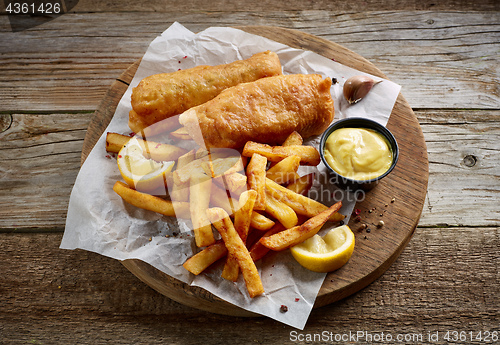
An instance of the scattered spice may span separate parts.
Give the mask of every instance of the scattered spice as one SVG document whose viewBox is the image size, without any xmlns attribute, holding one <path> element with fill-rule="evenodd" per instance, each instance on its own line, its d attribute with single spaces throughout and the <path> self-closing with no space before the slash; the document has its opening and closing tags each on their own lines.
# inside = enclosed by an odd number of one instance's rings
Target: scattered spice
<svg viewBox="0 0 500 345">
<path fill-rule="evenodd" d="M 298 302 L 300 299 L 299 298 L 295 298 L 295 302 Z"/>
<path fill-rule="evenodd" d="M 109 159 L 111 159 L 111 156 L 109 155 L 104 156 Z"/>
<path fill-rule="evenodd" d="M 368 227 L 367 224 L 362 224 L 360 228 L 360 231 L 362 231 Z"/>
<path fill-rule="evenodd" d="M 118 158 L 122 158 L 122 155 L 118 155 Z"/>
<path fill-rule="evenodd" d="M 385 225 L 384 221 L 380 220 L 377 225 L 378 228 L 379 226 L 379 228 L 384 226 Z"/>
<path fill-rule="evenodd" d="M 357 217 L 361 212 L 361 210 L 359 209 L 355 209 L 354 212 L 354 213 Z"/>
<path fill-rule="evenodd" d="M 136 133 L 134 132 L 130 132 L 128 135 L 131 137 L 135 136 Z"/>
<path fill-rule="evenodd" d="M 360 222 L 361 221 L 361 217 L 359 216 L 358 215 L 355 219 L 355 221 Z"/>
<path fill-rule="evenodd" d="M 338 80 L 337 82 L 337 78 L 332 78 L 332 85 L 333 85 L 337 84 Z"/>
<path fill-rule="evenodd" d="M 395 202 L 395 198 L 394 196 L 391 200 L 391 203 L 394 203 Z"/>
<path fill-rule="evenodd" d="M 368 227 L 366 230 L 367 233 L 370 233 L 371 231 L 370 227 L 369 229 Z"/>
<path fill-rule="evenodd" d="M 286 313 L 288 311 L 288 307 L 285 305 L 281 305 L 280 310 L 281 313 Z"/>
<path fill-rule="evenodd" d="M 186 59 L 187 57 L 188 56 L 184 56 L 183 59 Z"/>
<path fill-rule="evenodd" d="M 342 219 L 339 223 L 341 226 L 345 224 L 343 220 Z"/>
</svg>

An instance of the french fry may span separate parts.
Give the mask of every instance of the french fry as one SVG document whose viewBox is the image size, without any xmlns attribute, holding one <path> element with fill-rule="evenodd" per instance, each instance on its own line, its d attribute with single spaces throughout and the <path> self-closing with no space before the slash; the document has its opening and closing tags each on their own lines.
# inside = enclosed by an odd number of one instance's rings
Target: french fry
<svg viewBox="0 0 500 345">
<path fill-rule="evenodd" d="M 242 154 L 247 157 L 251 157 L 255 152 L 265 157 L 272 162 L 278 162 L 291 155 L 298 155 L 301 159 L 301 165 L 310 165 L 315 166 L 319 164 L 321 160 L 318 150 L 311 146 L 294 145 L 288 146 L 272 146 L 265 144 L 257 143 L 249 140 L 245 145 Z"/>
<path fill-rule="evenodd" d="M 298 219 L 297 215 L 293 209 L 289 206 L 283 203 L 278 200 L 273 196 L 266 191 L 265 210 L 266 212 L 276 219 L 287 228 L 290 228 L 294 226 L 298 223 Z"/>
<path fill-rule="evenodd" d="M 235 256 L 231 254 L 228 254 L 226 260 L 221 276 L 223 278 L 230 281 L 235 282 L 237 281 L 239 274 L 239 265 L 237 260 Z"/>
<path fill-rule="evenodd" d="M 234 224 L 235 229 L 244 243 L 246 243 L 246 241 L 251 222 L 253 207 L 255 203 L 257 193 L 253 190 L 249 190 L 242 193 L 239 200 L 239 206 L 235 213 Z M 222 274 L 222 278 L 235 282 L 238 277 L 239 267 L 236 258 L 232 255 L 228 255 Z"/>
<path fill-rule="evenodd" d="M 172 145 L 144 140 L 139 140 L 139 142 L 143 148 L 143 153 L 145 157 L 152 159 L 156 161 L 169 161 L 178 159 L 179 157 L 187 152 L 185 149 Z"/>
<path fill-rule="evenodd" d="M 300 243 L 313 236 L 320 230 L 323 225 L 331 216 L 331 215 L 339 210 L 342 204 L 340 201 L 326 210 L 311 218 L 302 224 L 303 225 L 293 227 L 277 233 L 268 237 L 263 237 L 258 241 L 266 247 L 275 251 L 281 251 Z"/>
<path fill-rule="evenodd" d="M 136 137 L 143 150 L 143 153 L 146 158 L 150 158 L 157 161 L 170 161 L 175 160 L 187 152 L 182 148 L 167 144 L 144 140 L 138 137 Z M 106 151 L 111 152 L 118 153 L 121 149 L 132 137 L 112 132 L 108 132 L 106 135 Z"/>
<path fill-rule="evenodd" d="M 190 180 L 190 211 L 195 237 L 195 242 L 198 247 L 204 247 L 213 244 L 215 241 L 210 222 L 207 217 L 205 212 L 209 206 L 212 181 L 205 175 L 194 175 Z"/>
<path fill-rule="evenodd" d="M 237 172 L 236 172 L 225 175 L 223 175 L 213 178 L 214 182 L 218 184 L 219 186 L 232 192 L 238 192 L 246 189 L 247 183 L 247 176 Z"/>
<path fill-rule="evenodd" d="M 227 175 L 234 173 L 243 171 L 244 169 L 243 161 L 240 155 L 236 156 L 233 156 L 221 158 L 216 158 L 202 163 L 202 167 L 208 176 L 217 177 Z"/>
<path fill-rule="evenodd" d="M 270 179 L 266 179 L 266 193 L 268 193 L 276 199 L 292 208 L 297 214 L 313 217 L 329 208 L 325 205 L 306 196 L 296 193 L 289 189 L 278 184 Z M 331 215 L 330 221 L 339 221 L 345 218 L 342 214 L 335 213 Z"/>
<path fill-rule="evenodd" d="M 308 174 L 298 178 L 293 182 L 288 185 L 287 188 L 296 193 L 299 194 L 306 196 L 312 185 L 314 181 L 314 173 L 309 173 L 311 174 Z"/>
<path fill-rule="evenodd" d="M 227 250 L 225 245 L 223 241 L 217 241 L 217 242 L 205 248 L 201 251 L 189 258 L 183 265 L 184 268 L 193 274 L 198 275 L 211 265 L 218 260 L 222 258 L 227 254 Z"/>
<path fill-rule="evenodd" d="M 204 175 L 204 171 L 202 167 L 202 163 L 208 161 L 209 158 L 208 155 L 201 158 L 196 159 L 185 165 L 175 170 L 173 175 L 174 183 L 180 184 L 186 183 L 190 180 L 192 176 L 199 175 Z"/>
<path fill-rule="evenodd" d="M 302 145 L 303 143 L 303 139 L 301 135 L 297 132 L 295 131 L 291 133 L 283 143 L 282 146 Z M 270 167 L 272 167 L 278 163 L 272 162 L 271 163 Z"/>
<path fill-rule="evenodd" d="M 242 239 L 245 244 L 250 227 L 253 210 L 257 195 L 257 193 L 253 190 L 249 190 L 244 192 L 240 195 L 239 204 L 239 209 L 235 212 L 234 225 L 236 230 Z"/>
<path fill-rule="evenodd" d="M 163 215 L 175 217 L 183 219 L 190 219 L 189 203 L 185 202 L 174 202 L 167 200 L 148 194 L 137 191 L 131 188 L 125 183 L 118 181 L 114 185 L 113 190 L 126 202 L 136 207 L 156 212 Z"/>
<path fill-rule="evenodd" d="M 295 131 L 291 133 L 283 143 L 282 146 L 286 146 L 301 145 L 303 144 L 303 139 L 301 135 L 296 131 Z"/>
<path fill-rule="evenodd" d="M 254 261 L 255 262 L 259 260 L 267 254 L 270 250 L 270 249 L 263 245 L 260 241 L 256 241 L 251 247 L 249 251 L 251 256 Z M 261 238 L 269 237 L 270 236 L 282 231 L 286 229 L 281 223 L 276 223 L 273 227 L 264 233 Z"/>
<path fill-rule="evenodd" d="M 273 227 L 275 224 L 275 222 L 261 214 L 255 211 L 252 212 L 251 227 L 254 229 L 262 231 L 266 231 Z"/>
<path fill-rule="evenodd" d="M 188 133 L 186 127 L 181 127 L 176 130 L 170 133 L 170 135 L 177 139 L 184 140 L 190 140 L 191 138 Z"/>
<path fill-rule="evenodd" d="M 266 177 L 274 181 L 279 184 L 287 184 L 292 182 L 299 177 L 297 173 L 300 163 L 300 157 L 296 155 L 292 155 L 283 159 L 266 171 Z"/>
<path fill-rule="evenodd" d="M 106 137 L 106 151 L 109 152 L 118 153 L 121 149 L 132 137 L 116 133 L 111 132 L 107 132 Z"/>
<path fill-rule="evenodd" d="M 219 232 L 225 244 L 229 254 L 235 256 L 241 271 L 250 297 L 253 298 L 264 293 L 264 289 L 257 269 L 245 245 L 235 229 L 233 224 L 230 219 L 228 214 L 221 208 L 211 208 L 206 211 L 208 218 Z"/>
<path fill-rule="evenodd" d="M 189 183 L 187 182 L 181 183 L 177 183 L 173 177 L 171 187 L 169 193 L 172 200 L 176 201 L 180 201 L 189 202 Z M 177 162 L 176 169 L 180 169 L 185 166 L 191 162 L 195 159 L 195 150 L 192 150 L 178 158 Z"/>
<path fill-rule="evenodd" d="M 248 187 L 256 191 L 257 193 L 257 199 L 254 206 L 254 210 L 265 210 L 265 183 L 266 173 L 267 159 L 263 156 L 257 153 L 253 153 L 255 154 L 250 155 L 251 158 L 249 162 L 247 167 L 246 172 Z"/>
<path fill-rule="evenodd" d="M 229 215 L 234 215 L 236 209 L 238 205 L 237 200 L 236 200 L 227 194 L 226 190 L 221 187 L 216 183 L 212 183 L 211 189 L 210 202 L 210 207 L 219 207 L 224 209 Z"/>
<path fill-rule="evenodd" d="M 227 195 L 226 190 L 222 189 L 218 185 L 213 183 L 211 192 L 210 205 L 213 207 L 219 207 L 224 209 L 229 215 L 234 215 L 236 208 L 237 210 L 238 201 L 232 197 Z M 261 231 L 266 231 L 274 226 L 275 222 L 263 215 L 253 210 L 251 220 L 251 228 Z"/>
</svg>

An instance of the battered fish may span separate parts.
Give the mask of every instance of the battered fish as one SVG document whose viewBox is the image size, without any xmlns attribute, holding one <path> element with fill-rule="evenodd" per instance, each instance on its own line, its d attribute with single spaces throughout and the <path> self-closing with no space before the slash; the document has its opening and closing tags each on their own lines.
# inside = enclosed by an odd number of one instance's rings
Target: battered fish
<svg viewBox="0 0 500 345">
<path fill-rule="evenodd" d="M 254 81 L 261 78 L 283 74 L 277 53 L 267 51 L 256 54 L 245 60 L 241 60 L 226 64 L 215 66 L 201 66 L 169 73 L 156 74 L 145 78 L 133 89 L 131 99 L 132 109 L 129 114 L 129 127 L 136 133 L 153 124 L 181 113 L 190 108 L 204 103 L 212 99 L 225 89 L 241 83 Z"/>
<path fill-rule="evenodd" d="M 330 78 L 323 79 L 320 75 L 312 74 L 295 74 L 277 76 L 261 79 L 253 82 L 245 83 L 226 89 L 213 99 L 201 105 L 192 108 L 179 115 L 179 122 L 186 127 L 189 134 L 198 145 L 208 147 L 223 147 L 240 149 L 250 140 L 273 145 L 281 144 L 293 131 L 297 131 L 305 138 L 322 133 L 333 120 L 334 112 L 334 105 L 330 92 L 331 82 Z"/>
</svg>

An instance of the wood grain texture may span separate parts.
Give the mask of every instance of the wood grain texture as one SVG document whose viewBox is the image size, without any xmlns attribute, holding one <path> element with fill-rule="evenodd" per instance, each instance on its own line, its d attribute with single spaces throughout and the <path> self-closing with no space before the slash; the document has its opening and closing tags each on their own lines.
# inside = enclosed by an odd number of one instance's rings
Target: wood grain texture
<svg viewBox="0 0 500 345">
<path fill-rule="evenodd" d="M 10 264 L 0 266 L 0 311 L 0 331 L 7 344 L 45 343 L 100 344 L 111 340 L 117 344 L 162 344 L 169 343 L 198 344 L 202 338 L 204 344 L 220 344 L 220 339 L 235 344 L 278 342 L 291 345 L 290 334 L 294 329 L 265 318 L 241 318 L 204 312 L 176 303 L 140 282 L 117 261 L 81 250 L 71 251 L 57 249 L 63 235 L 56 233 L 34 234 L 0 234 L 0 261 Z M 419 228 L 401 256 L 383 275 L 360 293 L 313 311 L 304 333 L 327 331 L 340 334 L 351 331 L 406 333 L 424 333 L 448 329 L 465 330 L 498 330 L 498 293 L 500 256 L 497 250 L 500 244 L 500 227 L 454 229 Z M 234 323 L 244 324 L 245 332 L 235 329 Z M 370 233 L 365 241 L 371 241 Z"/>
<path fill-rule="evenodd" d="M 0 92 L 3 102 L 2 110 L 65 111 L 95 110 L 112 82 L 124 70 L 143 55 L 149 43 L 176 20 L 194 32 L 213 26 L 266 25 L 296 29 L 340 44 L 366 58 L 380 68 L 393 81 L 403 86 L 402 92 L 413 108 L 438 108 L 497 109 L 500 103 L 498 55 L 499 12 L 454 12 L 403 11 L 343 12 L 323 10 L 297 11 L 215 12 L 209 13 L 172 11 L 157 13 L 143 12 L 89 13 L 66 14 L 50 22 L 26 31 L 11 33 L 8 19 L 0 15 L 0 29 L 2 40 L 18 42 L 14 45 L 0 45 L 0 53 L 5 56 L 0 67 L 0 82 L 5 83 Z"/>
</svg>

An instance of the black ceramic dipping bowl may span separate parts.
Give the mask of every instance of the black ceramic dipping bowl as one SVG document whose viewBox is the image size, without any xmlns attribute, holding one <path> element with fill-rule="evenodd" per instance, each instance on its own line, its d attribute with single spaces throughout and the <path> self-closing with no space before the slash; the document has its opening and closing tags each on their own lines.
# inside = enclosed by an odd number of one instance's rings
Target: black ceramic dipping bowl
<svg viewBox="0 0 500 345">
<path fill-rule="evenodd" d="M 396 140 L 393 134 L 384 126 L 375 121 L 365 118 L 353 117 L 340 120 L 330 125 L 322 135 L 319 148 L 321 160 L 327 168 L 329 172 L 335 177 L 335 182 L 342 187 L 348 187 L 354 190 L 367 190 L 371 189 L 377 185 L 379 181 L 389 174 L 393 170 L 396 165 L 398 160 L 399 150 Z M 324 149 L 326 141 L 332 132 L 341 128 L 360 128 L 371 129 L 383 135 L 388 142 L 393 155 L 393 161 L 389 169 L 381 175 L 373 179 L 367 180 L 356 180 L 345 177 L 339 174 L 329 166 L 324 156 Z"/>
</svg>

